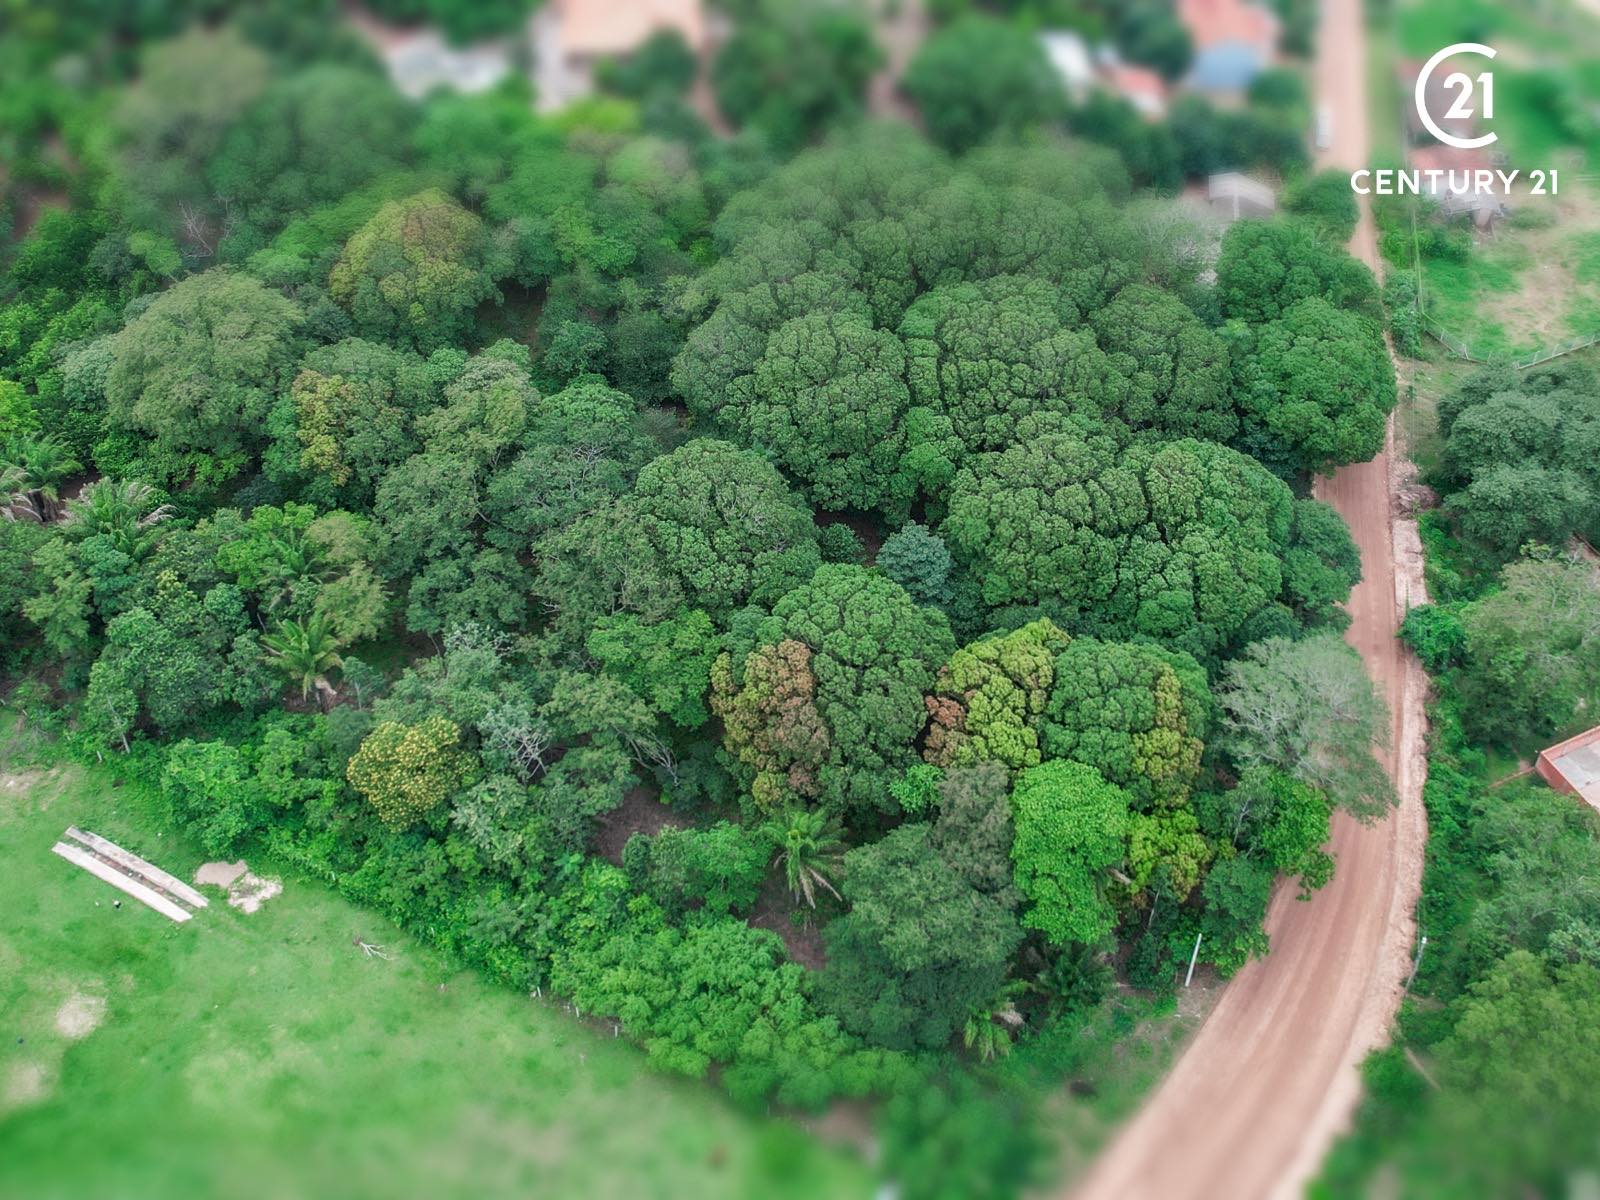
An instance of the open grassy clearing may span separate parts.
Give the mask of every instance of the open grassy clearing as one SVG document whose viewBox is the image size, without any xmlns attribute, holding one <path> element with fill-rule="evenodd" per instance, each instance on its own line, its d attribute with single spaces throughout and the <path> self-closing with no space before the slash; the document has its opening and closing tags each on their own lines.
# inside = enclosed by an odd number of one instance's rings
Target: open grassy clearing
<svg viewBox="0 0 1600 1200">
<path fill-rule="evenodd" d="M 1567 0 L 1522 7 L 1478 0 L 1410 0 L 1399 5 L 1390 34 L 1373 38 L 1373 76 L 1392 80 L 1375 94 L 1378 104 L 1410 105 L 1393 83 L 1395 56 L 1419 61 L 1450 41 L 1484 41 L 1501 51 L 1494 67 L 1499 95 L 1494 126 L 1510 166 L 1522 171 L 1511 220 L 1499 223 L 1492 235 L 1475 237 L 1472 252 L 1464 263 L 1430 255 L 1423 263 L 1427 309 L 1432 316 L 1482 358 L 1525 357 L 1570 340 L 1600 333 L 1600 198 L 1591 170 L 1600 157 L 1600 126 L 1572 122 L 1569 108 L 1600 105 L 1600 19 Z M 1554 168 L 1561 172 L 1560 196 L 1531 196 L 1528 171 Z"/>
<path fill-rule="evenodd" d="M 654 1075 L 637 1050 L 548 1007 L 451 968 L 435 954 L 314 882 L 290 878 L 283 894 L 249 917 L 217 902 L 182 928 L 129 900 L 113 909 L 114 890 L 48 852 L 68 823 L 99 832 L 185 878 L 203 858 L 191 844 L 159 833 L 149 796 L 114 786 L 110 770 L 26 766 L 14 740 L 0 749 L 0 1014 L 0 1196 L 190 1196 L 269 1198 L 308 1196 L 866 1196 L 872 1191 L 867 1167 L 785 1123 L 741 1115 L 706 1087 Z M 356 933 L 390 952 L 392 961 L 366 957 L 352 942 Z"/>
</svg>

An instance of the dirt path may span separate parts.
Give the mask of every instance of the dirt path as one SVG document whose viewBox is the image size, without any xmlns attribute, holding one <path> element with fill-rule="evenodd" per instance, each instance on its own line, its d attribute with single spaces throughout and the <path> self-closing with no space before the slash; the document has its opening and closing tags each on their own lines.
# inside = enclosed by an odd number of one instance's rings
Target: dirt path
<svg viewBox="0 0 1600 1200">
<path fill-rule="evenodd" d="M 1389 444 L 1379 457 L 1318 481 L 1317 494 L 1340 510 L 1360 547 L 1364 578 L 1351 597 L 1349 638 L 1384 691 L 1394 715 L 1393 748 L 1384 758 L 1403 801 L 1396 812 L 1370 828 L 1341 815 L 1334 822 L 1335 879 L 1309 902 L 1298 902 L 1293 888 L 1279 888 L 1268 911 L 1272 953 L 1238 973 L 1174 1069 L 1092 1169 L 1076 1193 L 1079 1200 L 1200 1200 L 1298 1196 L 1349 1119 L 1360 1093 L 1358 1066 L 1365 1054 L 1385 1040 L 1408 973 L 1426 835 L 1422 804 L 1425 675 L 1394 636 L 1403 606 L 1423 598 L 1415 523 L 1393 518 L 1391 501 L 1404 466 L 1394 448 L 1391 418 Z M 1319 99 L 1335 113 L 1334 145 L 1321 156 L 1324 165 L 1350 168 L 1367 162 L 1365 54 L 1360 0 L 1324 0 L 1317 72 Z M 1370 212 L 1364 211 L 1351 250 L 1370 264 L 1377 260 Z"/>
</svg>

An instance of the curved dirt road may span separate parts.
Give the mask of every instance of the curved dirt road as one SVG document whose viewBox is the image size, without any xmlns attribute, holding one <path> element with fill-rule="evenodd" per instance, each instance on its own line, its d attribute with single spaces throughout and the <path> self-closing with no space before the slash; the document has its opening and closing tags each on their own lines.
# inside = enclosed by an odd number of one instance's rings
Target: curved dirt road
<svg viewBox="0 0 1600 1200">
<path fill-rule="evenodd" d="M 1415 524 L 1392 519 L 1393 420 L 1388 447 L 1378 458 L 1318 480 L 1317 494 L 1340 510 L 1360 547 L 1364 579 L 1351 595 L 1349 639 L 1385 693 L 1394 717 L 1391 750 L 1382 757 L 1396 783 L 1402 804 L 1381 823 L 1364 827 L 1342 813 L 1334 820 L 1332 846 L 1338 864 L 1334 880 L 1309 902 L 1298 901 L 1294 887 L 1278 889 L 1266 917 L 1272 952 L 1237 974 L 1168 1076 L 1098 1160 L 1075 1192 L 1076 1200 L 1243 1200 L 1300 1195 L 1353 1110 L 1360 1093 L 1358 1065 L 1367 1052 L 1386 1040 L 1408 971 L 1427 828 L 1420 797 L 1424 771 L 1422 702 L 1427 679 L 1394 635 L 1404 606 L 1423 599 Z M 1323 0 L 1317 73 L 1318 98 L 1334 115 L 1334 143 L 1322 156 L 1322 165 L 1352 168 L 1367 162 L 1366 53 L 1360 0 Z M 1370 212 L 1364 210 L 1351 250 L 1371 265 L 1377 259 Z"/>
</svg>

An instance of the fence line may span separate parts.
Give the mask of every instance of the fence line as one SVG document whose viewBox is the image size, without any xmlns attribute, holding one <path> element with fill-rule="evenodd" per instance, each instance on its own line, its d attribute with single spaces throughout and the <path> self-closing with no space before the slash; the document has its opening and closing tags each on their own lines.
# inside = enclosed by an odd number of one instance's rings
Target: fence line
<svg viewBox="0 0 1600 1200">
<path fill-rule="evenodd" d="M 1449 331 L 1430 315 L 1419 310 L 1419 317 L 1424 331 L 1442 345 L 1457 358 L 1480 365 L 1506 365 L 1520 372 L 1600 343 L 1600 333 L 1571 339 L 1556 346 L 1516 360 L 1506 355 L 1484 356 L 1477 354 L 1469 344 Z"/>
</svg>

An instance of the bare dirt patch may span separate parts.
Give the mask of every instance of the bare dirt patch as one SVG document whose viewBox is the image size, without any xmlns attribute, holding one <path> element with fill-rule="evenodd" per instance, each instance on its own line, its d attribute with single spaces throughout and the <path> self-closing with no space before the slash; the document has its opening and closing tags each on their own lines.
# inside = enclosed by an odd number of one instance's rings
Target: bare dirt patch
<svg viewBox="0 0 1600 1200">
<path fill-rule="evenodd" d="M 765 882 L 754 910 L 748 920 L 748 925 L 776 933 L 783 941 L 790 958 L 810 970 L 819 971 L 826 966 L 826 954 L 818 920 L 814 920 L 798 926 L 791 918 L 796 904 L 781 878 L 772 875 Z"/>
<path fill-rule="evenodd" d="M 218 861 L 205 863 L 195 873 L 194 880 L 196 884 L 229 888 L 233 883 L 247 872 L 247 865 L 243 859 L 230 864 Z"/>
<path fill-rule="evenodd" d="M 244 859 L 233 863 L 211 862 L 204 864 L 196 871 L 194 879 L 197 884 L 226 888 L 228 895 L 228 904 L 248 914 L 253 914 L 267 901 L 279 895 L 283 890 L 281 880 L 259 876 L 249 871 Z"/>
<path fill-rule="evenodd" d="M 637 832 L 651 837 L 667 828 L 685 828 L 690 822 L 667 806 L 648 788 L 638 786 L 628 789 L 622 804 L 600 818 L 596 849 L 601 856 L 614 865 L 621 865 L 623 849 L 631 836 Z"/>
<path fill-rule="evenodd" d="M 58 1034 L 72 1040 L 79 1040 L 89 1035 L 102 1023 L 106 1010 L 106 1000 L 102 997 L 75 990 L 57 1009 L 53 1023 Z"/>
<path fill-rule="evenodd" d="M 4 1092 L 0 1096 L 0 1113 L 39 1102 L 47 1096 L 50 1090 L 50 1074 L 46 1067 L 36 1062 L 22 1062 L 13 1066 L 6 1076 Z"/>
</svg>

